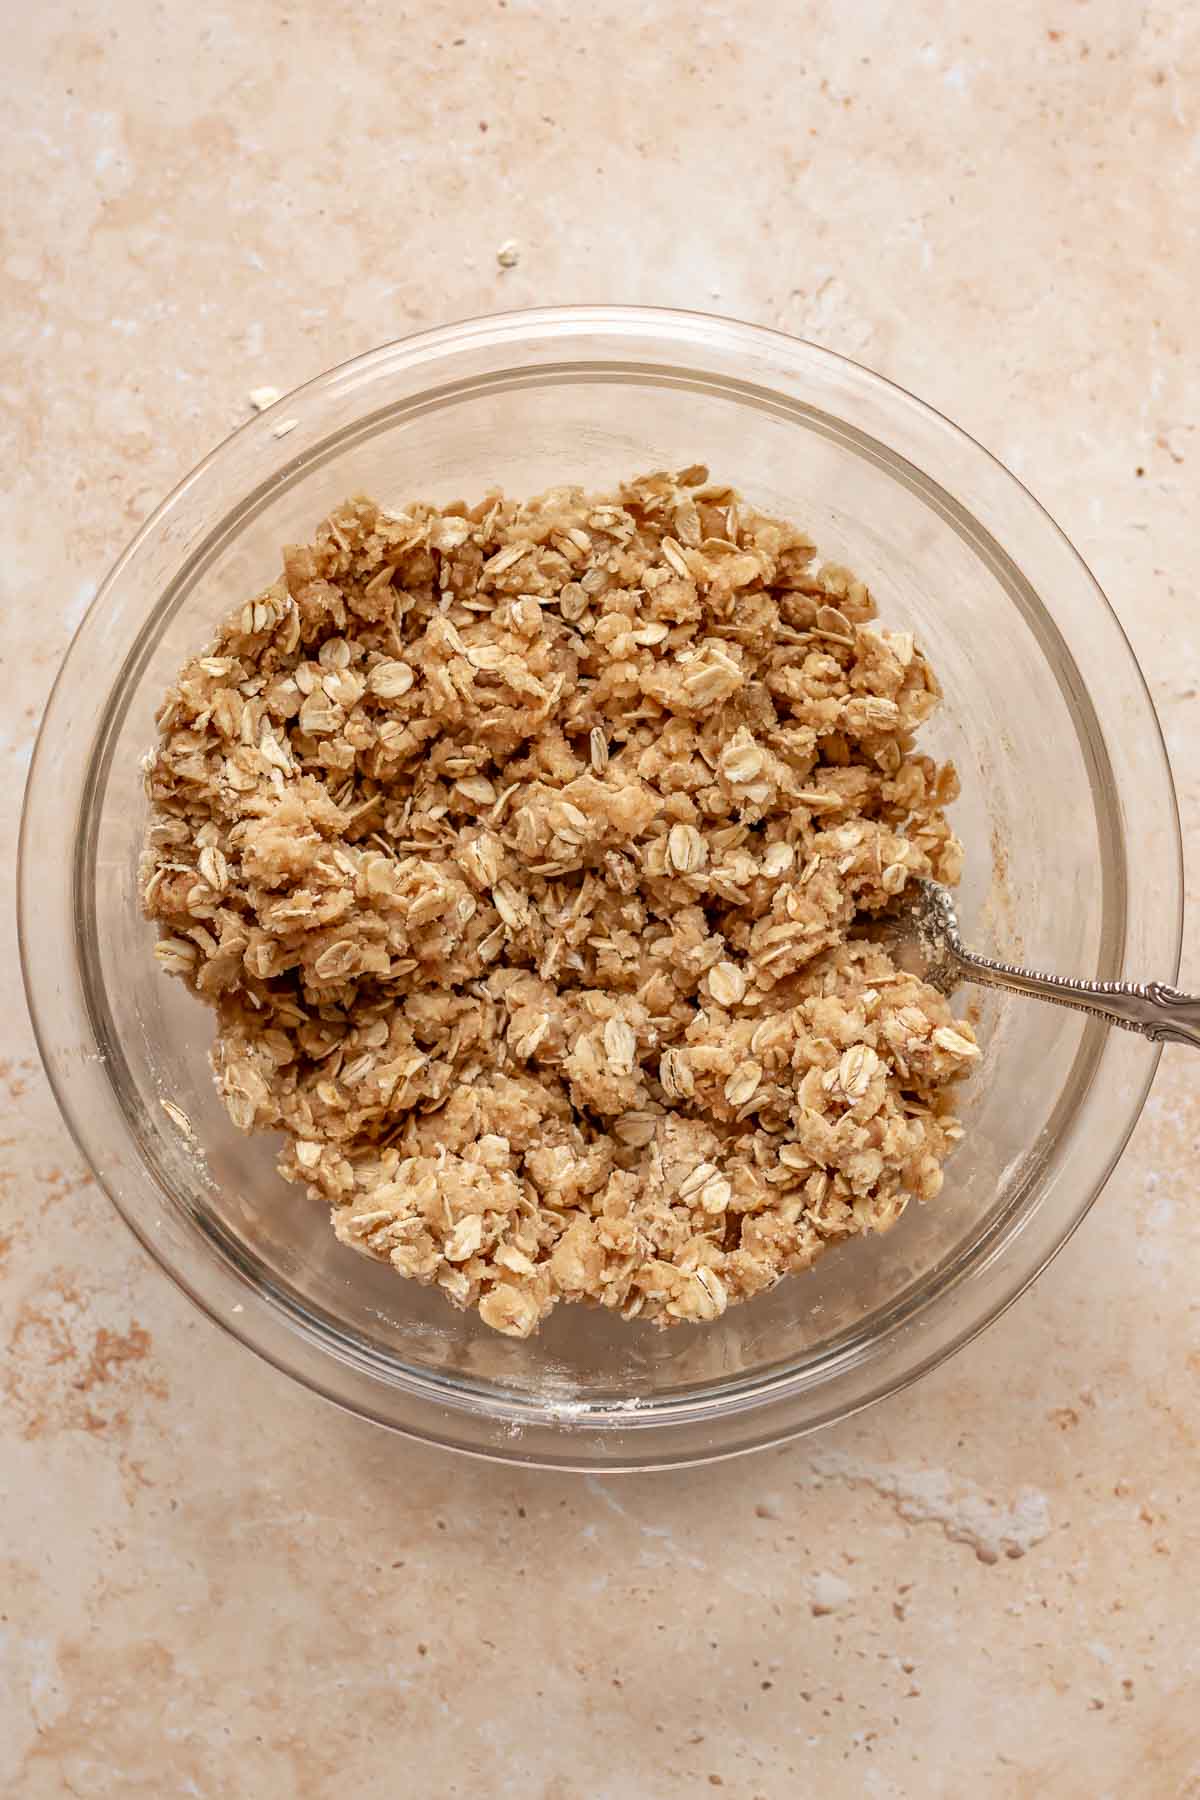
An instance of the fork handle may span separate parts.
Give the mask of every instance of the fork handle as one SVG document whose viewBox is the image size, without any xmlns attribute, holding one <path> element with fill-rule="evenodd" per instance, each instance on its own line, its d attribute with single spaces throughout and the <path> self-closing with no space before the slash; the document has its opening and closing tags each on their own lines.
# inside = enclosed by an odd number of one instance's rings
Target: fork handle
<svg viewBox="0 0 1200 1800">
<path fill-rule="evenodd" d="M 1183 1043 L 1200 1049 L 1200 999 L 1158 982 L 1144 984 L 1092 981 L 1046 975 L 1002 963 L 964 951 L 957 952 L 963 978 L 982 984 L 1017 992 L 1088 1013 L 1159 1042 Z"/>
</svg>

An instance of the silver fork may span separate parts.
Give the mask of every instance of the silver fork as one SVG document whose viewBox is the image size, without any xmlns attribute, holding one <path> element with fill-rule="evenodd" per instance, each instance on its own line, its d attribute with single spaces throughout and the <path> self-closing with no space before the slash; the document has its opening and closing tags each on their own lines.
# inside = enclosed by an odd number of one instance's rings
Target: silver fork
<svg viewBox="0 0 1200 1800">
<path fill-rule="evenodd" d="M 1200 1049 L 1200 999 L 1158 982 L 1139 984 L 1097 981 L 1047 975 L 1004 964 L 971 952 L 963 945 L 951 891 L 935 881 L 918 877 L 908 884 L 905 901 L 890 919 L 896 949 L 914 948 L 925 980 L 946 995 L 964 980 L 1003 989 L 1079 1010 L 1157 1041 L 1183 1043 Z"/>
</svg>

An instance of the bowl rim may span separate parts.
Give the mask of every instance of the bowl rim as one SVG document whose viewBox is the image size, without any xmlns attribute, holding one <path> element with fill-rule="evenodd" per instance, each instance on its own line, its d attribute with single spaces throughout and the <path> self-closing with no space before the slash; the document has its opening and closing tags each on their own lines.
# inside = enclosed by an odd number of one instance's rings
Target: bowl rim
<svg viewBox="0 0 1200 1800">
<path fill-rule="evenodd" d="M 892 426 L 933 460 L 962 458 L 975 479 L 1013 501 L 1099 608 L 1125 687 L 1124 699 L 1138 710 L 1159 785 L 1154 800 L 1165 835 L 1165 879 L 1176 895 L 1157 894 L 1167 981 L 1177 975 L 1182 934 L 1182 847 L 1175 794 L 1162 733 L 1141 669 L 1115 613 L 1083 562 L 1046 511 L 1005 466 L 939 412 L 861 364 L 771 328 L 697 312 L 625 306 L 567 306 L 483 315 L 396 339 L 321 373 L 219 443 L 168 495 L 117 559 L 72 639 L 47 702 L 28 777 L 20 831 L 18 916 L 22 969 L 35 1038 L 60 1110 L 78 1147 L 127 1225 L 161 1268 L 209 1317 L 265 1359 L 341 1406 L 408 1435 L 483 1456 L 568 1468 L 658 1468 L 728 1456 L 819 1428 L 908 1385 L 972 1339 L 1016 1300 L 1082 1221 L 1119 1157 L 1144 1103 L 1161 1052 L 1144 1039 L 1126 1047 L 1122 1120 L 1089 1174 L 1085 1193 L 1021 1267 L 1006 1267 L 989 1303 L 886 1376 L 831 1395 L 826 1407 L 795 1409 L 794 1376 L 772 1377 L 714 1402 L 711 1390 L 670 1407 L 547 1399 L 506 1401 L 495 1393 L 447 1393 L 439 1372 L 417 1373 L 413 1410 L 401 1420 L 381 1404 L 380 1375 L 354 1369 L 351 1393 L 333 1382 L 334 1363 L 347 1361 L 333 1341 L 301 1343 L 300 1322 L 227 1258 L 217 1281 L 212 1263 L 183 1269 L 168 1234 L 150 1222 L 155 1207 L 133 1207 L 73 1089 L 80 1076 L 79 1019 L 67 1031 L 50 1017 L 54 1007 L 46 955 L 54 940 L 53 910 L 32 893 L 32 842 L 43 833 L 61 791 L 52 759 L 54 729 L 99 619 L 127 569 L 179 509 L 219 475 L 234 446 L 250 438 L 275 450 L 262 491 L 309 466 L 321 443 L 317 417 L 325 398 L 336 386 L 365 387 L 378 375 L 429 369 L 441 359 L 526 349 L 520 375 L 535 379 L 554 366 L 545 356 L 602 339 L 616 353 L 625 342 L 655 340 L 660 349 L 722 361 L 735 388 L 750 390 L 745 371 L 764 366 L 775 394 L 782 369 L 799 385 L 819 372 L 849 386 L 873 422 Z M 1001 539 L 930 468 L 866 429 L 866 436 L 947 499 L 1007 556 Z M 314 408 L 301 450 L 291 436 L 268 436 L 281 413 Z M 1094 1076 L 1112 1046 L 1102 1026 L 1087 1029 Z M 92 1082 L 108 1080 L 91 1016 L 93 1042 L 82 1063 Z M 244 498 L 211 523 L 209 539 L 249 502 Z M 995 1263 L 1013 1262 L 1007 1237 L 986 1252 Z M 106 714 L 121 686 L 132 648 L 108 689 Z M 672 364 L 645 359 L 635 367 L 664 377 Z M 605 359 L 583 354 L 570 368 L 597 367 Z M 71 834 L 79 857 L 83 804 Z M 138 1174 L 161 1192 L 143 1158 Z M 1038 586 L 1029 591 L 1049 624 Z M 999 1225 L 1021 1210 L 1020 1194 Z M 409 1385 L 382 1378 L 392 1393 Z"/>
</svg>

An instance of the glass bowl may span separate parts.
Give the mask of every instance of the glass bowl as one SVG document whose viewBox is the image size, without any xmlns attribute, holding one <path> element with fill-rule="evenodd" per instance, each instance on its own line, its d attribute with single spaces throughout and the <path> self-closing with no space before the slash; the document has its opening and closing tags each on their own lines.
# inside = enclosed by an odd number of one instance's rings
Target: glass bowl
<svg viewBox="0 0 1200 1800">
<path fill-rule="evenodd" d="M 532 1341 L 510 1340 L 336 1243 L 324 1210 L 274 1174 L 272 1143 L 239 1136 L 218 1102 L 208 1063 L 212 1015 L 158 969 L 137 900 L 136 867 L 146 813 L 140 762 L 155 738 L 153 713 L 174 672 L 229 606 L 275 577 L 283 543 L 307 539 L 328 508 L 358 490 L 386 502 L 478 496 L 493 484 L 520 496 L 569 479 L 594 489 L 635 473 L 703 461 L 760 507 L 798 522 L 872 585 L 886 623 L 918 634 L 946 690 L 926 742 L 958 763 L 964 790 L 954 816 L 968 855 L 960 908 L 969 943 L 1005 959 L 1105 978 L 1174 977 L 1180 941 L 1180 844 L 1171 780 L 1154 711 L 1126 639 L 1087 569 L 1043 510 L 997 462 L 939 415 L 861 367 L 780 334 L 702 315 L 624 308 L 565 308 L 496 316 L 405 338 L 323 375 L 238 431 L 179 485 L 119 560 L 77 633 L 48 706 L 30 776 L 21 843 L 21 941 L 30 1007 L 51 1083 L 80 1147 L 138 1239 L 199 1307 L 278 1367 L 349 1409 L 413 1436 L 514 1461 L 590 1469 L 665 1466 L 758 1447 L 843 1417 L 930 1369 L 995 1317 L 1045 1265 L 1093 1202 L 1135 1123 L 1158 1060 L 1153 1044 L 1068 1011 L 981 994 L 978 1019 L 987 1057 L 963 1095 L 966 1130 L 937 1203 L 911 1207 L 890 1235 L 854 1242 L 714 1324 L 665 1331 L 562 1305 Z"/>
</svg>

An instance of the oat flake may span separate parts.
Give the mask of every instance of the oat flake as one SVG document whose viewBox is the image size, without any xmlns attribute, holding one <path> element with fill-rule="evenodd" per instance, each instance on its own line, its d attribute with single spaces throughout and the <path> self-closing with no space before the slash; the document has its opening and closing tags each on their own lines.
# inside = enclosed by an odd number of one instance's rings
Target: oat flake
<svg viewBox="0 0 1200 1800">
<path fill-rule="evenodd" d="M 842 1239 L 889 1227 L 910 1199 L 933 1200 L 955 1137 L 950 1086 L 980 1055 L 972 1033 L 941 997 L 850 927 L 876 913 L 917 874 L 955 881 L 962 853 L 943 815 L 956 779 L 915 747 L 939 688 L 913 639 L 878 627 L 868 590 L 788 523 L 760 515 L 699 467 L 638 478 L 599 498 L 565 485 L 522 505 L 490 494 L 475 504 L 385 511 L 362 497 L 336 508 L 309 544 L 285 549 L 282 576 L 231 614 L 166 693 L 146 777 L 151 811 L 142 870 L 143 907 L 160 929 L 156 957 L 215 1009 L 217 1083 L 238 1128 L 282 1134 L 281 1171 L 327 1205 L 341 1241 L 472 1308 L 496 1331 L 527 1337 L 559 1300 L 590 1302 L 658 1325 L 713 1320 Z"/>
</svg>

